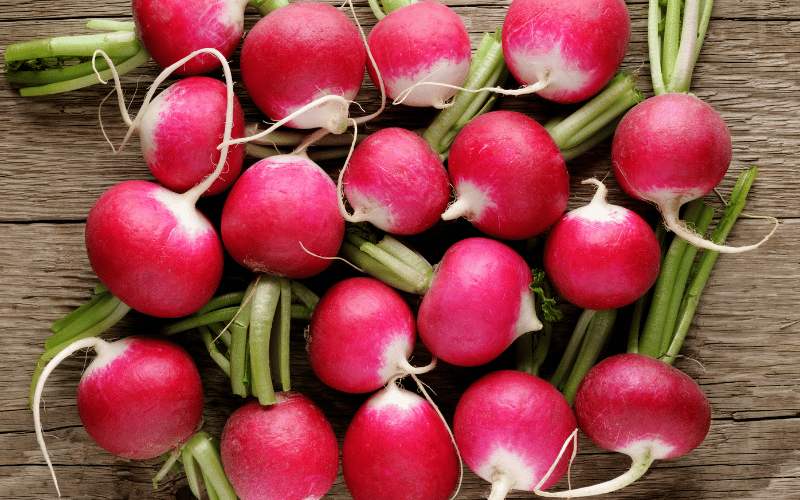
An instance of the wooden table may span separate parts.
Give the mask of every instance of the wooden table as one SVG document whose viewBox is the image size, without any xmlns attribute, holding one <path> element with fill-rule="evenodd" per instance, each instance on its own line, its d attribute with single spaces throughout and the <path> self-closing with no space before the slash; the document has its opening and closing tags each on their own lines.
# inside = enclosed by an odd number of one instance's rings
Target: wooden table
<svg viewBox="0 0 800 500">
<path fill-rule="evenodd" d="M 608 497 L 622 499 L 800 498 L 800 313 L 797 304 L 800 293 L 800 202 L 797 166 L 800 156 L 800 4 L 792 1 L 720 0 L 715 5 L 707 39 L 696 68 L 693 91 L 723 115 L 733 136 L 734 158 L 719 191 L 727 196 L 738 173 L 753 165 L 761 169 L 745 213 L 778 217 L 780 224 L 777 234 L 756 252 L 721 256 L 710 279 L 677 366 L 698 381 L 710 399 L 714 417 L 708 437 L 698 449 L 681 458 L 656 463 L 644 479 Z M 104 139 L 98 123 L 98 105 L 111 88 L 101 85 L 55 97 L 21 98 L 3 77 L 0 81 L 0 325 L 0 410 L 0 497 L 12 499 L 49 499 L 57 496 L 35 438 L 26 396 L 32 370 L 48 335 L 50 323 L 86 301 L 96 281 L 86 258 L 83 240 L 84 220 L 94 200 L 106 189 L 126 179 L 151 179 L 135 140 L 116 157 Z M 74 355 L 51 376 L 44 398 L 43 426 L 65 499 L 189 498 L 184 476 L 171 475 L 154 490 L 150 482 L 161 460 L 131 461 L 114 457 L 96 446 L 81 427 L 75 404 L 75 389 L 86 359 Z M 127 0 L 39 2 L 7 0 L 0 5 L 0 43 L 4 45 L 37 38 L 85 32 L 83 26 L 89 18 L 130 19 L 130 8 Z M 296 326 L 293 350 L 293 386 L 316 401 L 329 417 L 340 440 L 353 413 L 366 396 L 345 395 L 324 387 L 309 370 L 303 351 L 302 325 Z M 578 182 L 587 177 L 607 178 L 611 201 L 653 214 L 651 207 L 630 200 L 612 179 L 607 143 L 569 164 L 573 185 L 570 208 L 586 202 L 591 190 Z M 229 394 L 227 383 L 196 342 L 183 341 L 198 360 L 206 386 L 205 428 L 216 433 L 239 402 Z M 572 472 L 573 487 L 612 478 L 628 467 L 628 457 L 601 450 L 584 439 Z M 504 359 L 479 369 L 438 368 L 424 379 L 436 392 L 436 400 L 449 420 L 460 391 L 480 374 L 508 362 Z M 446 2 L 464 18 L 476 45 L 481 34 L 501 25 L 507 1 L 477 2 L 453 0 Z M 630 0 L 634 34 L 623 71 L 640 71 L 639 87 L 650 96 L 646 42 L 646 2 Z M 558 109 L 534 96 L 501 99 L 500 107 L 524 112 L 544 120 Z M 433 112 L 397 107 L 388 110 L 376 123 L 423 127 Z M 739 245 L 758 241 L 769 229 L 768 221 L 746 218 L 737 223 L 728 242 Z M 123 78 L 129 97 L 138 84 L 133 110 L 158 71 L 152 63 Z M 106 334 L 110 337 L 154 330 L 159 324 L 133 313 Z M 467 470 L 458 499 L 484 498 L 489 485 Z M 106 132 L 117 144 L 126 131 L 113 106 L 106 105 L 102 112 Z M 551 357 L 556 361 L 578 311 L 566 306 L 567 318 L 558 327 Z M 341 475 L 326 498 L 350 498 Z M 368 29 L 374 21 L 365 1 L 357 1 L 357 13 Z M 375 104 L 376 90 L 367 82 L 359 99 L 368 108 Z M 239 83 L 237 90 L 250 119 L 260 119 Z M 509 498 L 532 498 L 532 493 L 513 492 Z M 248 9 L 248 27 L 258 18 Z M 720 204 L 712 194 L 707 200 L 719 209 Z"/>
</svg>

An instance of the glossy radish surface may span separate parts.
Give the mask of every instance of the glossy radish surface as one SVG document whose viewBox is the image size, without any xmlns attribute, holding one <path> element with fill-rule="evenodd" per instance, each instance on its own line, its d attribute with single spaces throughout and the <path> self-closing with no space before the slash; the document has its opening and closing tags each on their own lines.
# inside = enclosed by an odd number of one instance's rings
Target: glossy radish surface
<svg viewBox="0 0 800 500">
<path fill-rule="evenodd" d="M 221 458 L 226 473 L 240 500 L 312 500 L 322 498 L 336 480 L 339 464 L 339 446 L 332 427 L 320 409 L 308 398 L 296 392 L 289 391 L 276 394 L 276 403 L 264 406 L 254 399 L 233 412 L 225 424 L 221 438 Z"/>
<path fill-rule="evenodd" d="M 624 0 L 515 0 L 509 5 L 502 27 L 503 52 L 512 74 L 520 84 L 537 88 L 537 94 L 546 99 L 560 103 L 575 103 L 586 100 L 599 92 L 615 75 L 627 52 L 631 33 L 630 15 Z"/>
<path fill-rule="evenodd" d="M 498 241 L 482 237 L 471 237 L 459 241 L 450 247 L 437 265 L 430 287 L 423 297 L 417 316 L 417 328 L 421 340 L 432 354 L 443 361 L 460 366 L 477 366 L 495 359 L 517 338 L 525 333 L 541 329 L 542 325 L 536 316 L 534 305 L 534 294 L 529 287 L 533 280 L 530 268 L 521 256 L 510 247 Z"/>
<path fill-rule="evenodd" d="M 356 146 L 341 176 L 344 195 L 354 212 L 348 219 L 354 222 L 367 221 L 382 230 L 399 235 L 417 234 L 432 227 L 440 218 L 450 200 L 451 190 L 448 174 L 438 154 L 420 136 L 409 130 L 396 127 L 388 127 L 372 133 Z"/>
<path fill-rule="evenodd" d="M 375 62 L 369 61 L 367 69 L 373 82 L 379 89 L 378 71 L 389 99 L 401 99 L 403 104 L 410 106 L 427 106 L 442 107 L 447 99 L 456 94 L 457 88 L 465 82 L 470 69 L 471 49 L 469 34 L 461 18 L 450 8 L 438 2 L 427 0 L 421 0 L 391 11 L 374 26 L 366 40 Z M 413 84 L 424 81 L 433 85 L 421 85 L 406 93 Z"/>
<path fill-rule="evenodd" d="M 171 85 L 151 101 L 139 123 L 139 130 L 143 155 L 152 175 L 164 186 L 176 192 L 184 192 L 198 184 L 206 177 L 213 173 L 220 159 L 219 145 L 222 141 L 225 124 L 227 100 L 225 84 L 216 79 L 203 76 L 194 76 L 182 79 Z M 244 146 L 234 145 L 229 148 L 224 169 L 204 195 L 217 194 L 229 188 L 240 174 L 244 157 Z M 235 95 L 231 138 L 236 139 L 244 136 L 244 115 L 238 100 Z"/>
<path fill-rule="evenodd" d="M 585 309 L 598 310 L 614 309 L 628 305 L 646 293 L 656 281 L 660 268 L 661 250 L 654 231 L 641 216 L 624 207 L 606 202 L 606 188 L 599 180 L 588 179 L 597 186 L 597 192 L 590 203 L 567 213 L 554 225 L 548 234 L 543 254 L 545 271 L 556 291 L 571 303 Z"/>
<path fill-rule="evenodd" d="M 330 4 L 312 1 L 301 1 L 280 7 L 259 20 L 247 34 L 241 48 L 240 66 L 245 89 L 259 109 L 276 122 L 324 95 L 338 95 L 351 102 L 359 92 L 364 78 L 366 65 L 366 51 L 361 34 L 353 21 L 343 12 Z M 347 117 L 347 109 L 341 109 L 340 103 L 332 102 L 303 113 L 286 124 L 296 128 L 321 128 L 342 131 Z"/>
<path fill-rule="evenodd" d="M 573 434 L 578 430 L 576 420 L 568 401 L 551 384 L 536 376 L 516 370 L 498 370 L 482 377 L 469 386 L 457 403 L 453 423 L 454 436 L 462 457 L 471 470 L 483 479 L 493 484 L 489 500 L 502 500 L 510 490 L 533 491 L 538 488 L 545 489 L 556 483 L 567 471 L 571 456 L 578 446 Z M 562 448 L 566 450 L 559 459 Z"/>
<path fill-rule="evenodd" d="M 460 470 L 459 459 L 448 428 L 434 407 L 424 398 L 400 387 L 393 381 L 383 389 L 371 396 L 359 409 L 353 417 L 344 436 L 342 451 L 342 469 L 345 482 L 354 500 L 446 500 L 452 496 L 457 486 Z"/>
<path fill-rule="evenodd" d="M 509 240 L 526 239 L 541 233 L 557 221 L 566 208 L 569 196 L 569 176 L 563 156 L 549 133 L 531 117 L 515 111 L 493 111 L 474 118 L 458 134 L 453 142 L 448 160 L 448 171 L 457 198 L 442 216 L 446 221 L 464 216 L 480 231 L 495 238 Z"/>
<path fill-rule="evenodd" d="M 318 274 L 327 268 L 340 248 L 344 234 L 344 220 L 339 212 L 336 186 L 327 173 L 305 155 L 281 155 L 260 160 L 251 166 L 242 174 L 229 192 L 222 210 L 221 233 L 224 246 L 237 263 L 257 273 L 267 273 L 289 278 L 305 278 Z"/>
</svg>

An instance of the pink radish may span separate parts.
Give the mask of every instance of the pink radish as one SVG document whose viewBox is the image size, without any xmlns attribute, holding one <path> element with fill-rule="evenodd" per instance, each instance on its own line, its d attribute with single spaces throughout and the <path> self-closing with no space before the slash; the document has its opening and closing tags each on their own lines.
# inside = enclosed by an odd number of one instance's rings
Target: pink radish
<svg viewBox="0 0 800 500">
<path fill-rule="evenodd" d="M 304 154 L 276 156 L 260 160 L 246 170 L 238 179 L 229 193 L 222 210 L 221 229 L 223 243 L 235 261 L 254 272 L 271 274 L 289 278 L 305 278 L 318 274 L 327 268 L 337 254 L 343 239 L 345 222 L 339 212 L 336 185 L 325 171 Z"/>
<path fill-rule="evenodd" d="M 310 399 L 298 393 L 289 391 L 277 393 L 275 404 L 264 406 L 253 400 L 234 411 L 225 424 L 221 435 L 221 455 L 223 467 L 240 500 L 312 500 L 322 498 L 335 481 L 339 463 L 339 445 L 331 425 L 322 412 Z"/>
<path fill-rule="evenodd" d="M 379 73 L 389 98 L 396 99 L 409 106 L 425 107 L 430 106 L 441 108 L 466 80 L 469 73 L 471 56 L 471 44 L 468 32 L 462 20 L 452 9 L 438 2 L 427 0 L 402 2 L 399 7 L 389 11 L 373 28 L 367 38 L 367 43 L 374 58 L 367 67 L 371 80 L 379 87 Z M 427 83 L 408 92 L 411 87 L 420 82 Z"/>
<path fill-rule="evenodd" d="M 209 52 L 222 62 L 227 84 L 227 102 L 220 157 L 214 172 L 189 190 L 180 194 L 150 182 L 133 180 L 120 183 L 101 195 L 88 214 L 85 231 L 87 252 L 93 271 L 110 292 L 128 306 L 145 314 L 160 317 L 181 317 L 195 312 L 212 297 L 221 279 L 223 263 L 223 249 L 217 230 L 195 205 L 224 169 L 233 126 L 234 97 L 230 70 L 222 54 L 214 49 L 201 49 L 176 62 L 161 73 L 150 88 L 141 108 L 146 110 L 159 84 L 186 61 Z M 122 108 L 123 98 L 119 80 L 115 75 L 116 90 Z M 130 123 L 127 139 L 138 124 L 141 114 Z M 111 61 L 103 54 L 112 67 Z"/>
<path fill-rule="evenodd" d="M 569 196 L 569 176 L 563 156 L 549 133 L 533 119 L 521 113 L 512 111 L 493 111 L 474 118 L 458 134 L 453 142 L 448 160 L 448 170 L 456 195 L 455 201 L 441 217 L 447 221 L 464 216 L 478 229 L 488 235 L 499 239 L 516 240 L 529 238 L 542 232 L 556 222 L 566 208 Z"/>
<path fill-rule="evenodd" d="M 575 103 L 586 100 L 599 92 L 614 76 L 627 53 L 631 32 L 630 16 L 624 0 L 513 0 L 509 6 L 502 28 L 503 52 L 511 73 L 520 84 L 524 85 L 523 92 L 535 92 L 543 98 L 560 103 Z"/>
<path fill-rule="evenodd" d="M 420 136 L 406 129 L 395 127 L 388 127 L 368 135 L 354 150 L 347 163 L 340 173 L 339 188 L 354 211 L 353 215 L 347 214 L 343 201 L 339 209 L 349 222 L 367 221 L 383 231 L 399 235 L 417 234 L 432 227 L 440 218 L 450 200 L 451 192 L 448 174 L 438 154 Z"/>
<path fill-rule="evenodd" d="M 669 93 L 651 97 L 633 107 L 623 118 L 617 128 L 613 139 L 611 152 L 615 176 L 623 189 L 635 198 L 656 204 L 664 219 L 665 225 L 677 235 L 695 246 L 724 253 L 735 253 L 758 248 L 769 236 L 755 245 L 736 247 L 715 244 L 680 224 L 679 209 L 683 204 L 706 195 L 714 189 L 724 177 L 729 167 L 732 154 L 732 145 L 730 133 L 724 120 L 710 105 L 690 94 Z"/>
<path fill-rule="evenodd" d="M 551 384 L 536 376 L 516 370 L 500 370 L 485 375 L 469 386 L 457 403 L 453 423 L 453 430 L 456 443 L 467 466 L 479 476 L 493 484 L 489 500 L 503 500 L 510 490 L 534 491 L 552 486 L 567 472 L 571 455 L 577 452 L 577 423 L 569 403 Z"/>
<path fill-rule="evenodd" d="M 544 250 L 544 267 L 548 277 L 557 292 L 574 305 L 585 309 L 596 310 L 615 309 L 630 304 L 647 292 L 657 279 L 660 268 L 661 253 L 659 243 L 652 228 L 638 214 L 621 206 L 609 204 L 606 200 L 607 188 L 597 179 L 587 179 L 582 183 L 594 183 L 597 187 L 596 194 L 590 203 L 567 213 L 553 226 L 548 234 Z"/>
<path fill-rule="evenodd" d="M 365 393 L 377 390 L 399 375 L 424 372 L 433 368 L 434 364 L 421 368 L 412 367 L 408 360 L 412 353 L 416 340 L 416 320 L 408 304 L 393 288 L 373 278 L 367 277 L 354 277 L 338 282 L 325 292 L 313 311 L 307 333 L 307 349 L 309 361 L 312 369 L 322 382 L 338 390 L 351 393 Z"/>
<path fill-rule="evenodd" d="M 475 366 L 485 364 L 500 355 L 517 338 L 525 333 L 541 329 L 542 325 L 536 316 L 533 292 L 530 287 L 533 279 L 530 267 L 518 253 L 503 243 L 485 237 L 472 237 L 458 241 L 447 250 L 435 269 L 435 273 L 420 305 L 417 317 L 418 333 L 423 343 L 434 356 L 443 361 L 460 366 Z"/>
<path fill-rule="evenodd" d="M 78 340 L 54 356 L 44 369 L 36 385 L 33 410 L 37 437 L 58 489 L 53 468 L 46 450 L 41 425 L 39 404 L 47 377 L 61 361 L 81 349 L 93 348 L 97 355 L 86 368 L 79 383 L 77 402 L 79 416 L 87 433 L 100 447 L 115 455 L 131 459 L 152 459 L 175 449 L 190 439 L 200 427 L 202 421 L 203 391 L 200 376 L 192 358 L 182 347 L 165 339 L 146 336 L 131 336 L 111 343 L 95 337 Z"/>
<path fill-rule="evenodd" d="M 640 354 L 625 353 L 609 357 L 597 364 L 587 373 L 576 392 L 574 408 L 581 430 L 592 442 L 606 449 L 628 454 L 633 462 L 630 470 L 617 478 L 598 484 L 574 490 L 550 493 L 536 491 L 543 496 L 569 498 L 604 494 L 627 486 L 643 475 L 654 460 L 675 458 L 690 452 L 703 442 L 710 427 L 711 409 L 707 398 L 693 379 L 673 366 L 651 357 Z"/>
<path fill-rule="evenodd" d="M 354 500 L 446 500 L 452 497 L 458 483 L 460 472 L 460 461 L 449 430 L 435 407 L 424 398 L 400 387 L 393 380 L 383 389 L 371 396 L 356 412 L 344 436 L 342 451 L 342 469 L 345 482 Z"/>
<path fill-rule="evenodd" d="M 143 155 L 150 171 L 159 182 L 169 189 L 178 192 L 185 192 L 196 185 L 213 172 L 220 158 L 219 147 L 224 130 L 227 99 L 225 85 L 216 79 L 202 76 L 195 76 L 182 79 L 171 85 L 150 102 L 138 125 Z M 231 186 L 241 171 L 244 155 L 244 146 L 238 145 L 229 147 L 226 163 L 223 170 L 204 195 L 218 194 Z M 233 139 L 244 137 L 244 115 L 238 100 L 234 95 L 234 120 L 231 133 Z"/>
<path fill-rule="evenodd" d="M 243 83 L 248 93 L 260 110 L 272 120 L 280 120 L 323 96 L 337 96 L 351 102 L 358 93 L 363 82 L 366 65 L 366 50 L 359 29 L 346 14 L 329 4 L 313 1 L 302 1 L 280 7 L 258 21 L 248 33 L 242 45 L 240 63 Z M 323 128 L 339 134 L 345 129 L 348 116 L 347 109 L 337 100 L 322 102 L 288 122 L 287 126 L 298 128 Z"/>
</svg>

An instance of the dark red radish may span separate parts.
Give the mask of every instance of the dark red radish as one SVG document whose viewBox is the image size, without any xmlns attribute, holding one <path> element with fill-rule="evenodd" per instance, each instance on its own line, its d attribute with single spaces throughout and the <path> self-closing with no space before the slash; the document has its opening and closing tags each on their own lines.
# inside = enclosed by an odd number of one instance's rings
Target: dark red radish
<svg viewBox="0 0 800 500">
<path fill-rule="evenodd" d="M 342 470 L 346 485 L 354 500 L 446 500 L 452 497 L 457 487 L 461 470 L 459 457 L 449 429 L 435 407 L 423 397 L 402 388 L 394 381 L 371 396 L 358 410 L 351 421 L 344 436 L 342 450 Z"/>
<path fill-rule="evenodd" d="M 171 85 L 152 100 L 143 113 L 138 125 L 143 156 L 152 174 L 162 185 L 176 192 L 185 192 L 213 173 L 220 158 L 219 146 L 222 141 L 225 125 L 227 100 L 225 84 L 216 79 L 203 76 L 193 76 L 182 79 Z M 203 195 L 218 194 L 231 186 L 241 172 L 245 152 L 243 145 L 234 145 L 229 148 L 225 165 L 220 175 Z M 234 96 L 233 124 L 231 134 L 233 140 L 244 136 L 244 115 L 238 99 Z"/>
<path fill-rule="evenodd" d="M 464 216 L 480 231 L 495 238 L 507 240 L 517 240 L 529 238 L 541 233 L 557 221 L 566 208 L 569 196 L 569 176 L 563 156 L 550 134 L 534 119 L 516 111 L 493 111 L 474 118 L 458 133 L 453 142 L 448 160 L 448 170 L 455 193 L 455 201 L 441 217 L 447 221 Z"/>
<path fill-rule="evenodd" d="M 307 332 L 307 343 L 306 348 L 311 368 L 321 381 L 333 388 L 350 393 L 365 393 L 377 390 L 399 375 L 422 373 L 433 368 L 433 364 L 422 368 L 413 367 L 408 360 L 412 353 L 416 342 L 416 320 L 410 306 L 397 291 L 377 279 L 369 277 L 354 277 L 337 282 L 323 294 L 313 311 Z"/>
<path fill-rule="evenodd" d="M 340 173 L 339 187 L 354 212 L 351 216 L 342 203 L 340 207 L 344 217 L 351 222 L 367 221 L 379 229 L 397 235 L 409 235 L 421 233 L 436 224 L 450 201 L 451 191 L 448 174 L 440 157 L 425 140 L 410 130 L 397 127 L 388 127 L 372 133 L 356 146 L 347 163 Z"/>
<path fill-rule="evenodd" d="M 321 410 L 308 398 L 296 392 L 289 391 L 276 393 L 276 404 L 262 405 L 256 400 L 250 401 L 233 412 L 225 424 L 221 436 L 221 455 L 223 467 L 240 500 L 314 500 L 323 497 L 333 484 L 337 475 L 339 463 L 339 445 L 331 425 Z"/>
<path fill-rule="evenodd" d="M 587 179 L 582 182 L 597 185 L 597 191 L 590 203 L 566 213 L 549 231 L 545 244 L 543 258 L 545 272 L 556 291 L 571 303 L 584 309 L 597 310 L 616 309 L 630 304 L 646 293 L 656 281 L 660 268 L 661 250 L 656 234 L 643 218 L 633 211 L 621 206 L 611 204 L 606 201 L 607 190 L 603 183 L 595 179 Z"/>
<path fill-rule="evenodd" d="M 237 263 L 257 273 L 263 273 L 298 279 L 313 276 L 325 270 L 339 251 L 344 235 L 345 222 L 339 211 L 336 185 L 328 174 L 304 154 L 277 155 L 258 161 L 243 172 L 228 194 L 222 210 L 221 233 L 224 246 Z"/>
<path fill-rule="evenodd" d="M 634 198 L 654 203 L 662 214 L 666 227 L 688 242 L 700 248 L 713 250 L 722 253 L 734 253 L 755 249 L 769 237 L 756 244 L 737 247 L 715 244 L 681 224 L 678 211 L 683 204 L 706 195 L 718 185 L 728 171 L 732 155 L 731 135 L 723 118 L 708 104 L 692 94 L 668 93 L 648 98 L 628 111 L 616 129 L 611 150 L 614 173 L 621 187 Z"/>
<path fill-rule="evenodd" d="M 329 4 L 313 1 L 302 1 L 280 7 L 259 20 L 247 34 L 242 45 L 240 63 L 243 83 L 247 92 L 259 109 L 272 120 L 280 120 L 324 96 L 337 96 L 348 102 L 356 97 L 363 82 L 366 65 L 366 49 L 359 29 L 345 13 Z M 338 134 L 347 126 L 348 110 L 339 99 L 322 102 L 288 121 L 287 126 L 298 128 L 323 128 Z"/>
<path fill-rule="evenodd" d="M 581 431 L 594 443 L 606 449 L 630 455 L 632 462 L 631 469 L 621 476 L 603 483 L 572 490 L 552 493 L 536 492 L 540 495 L 567 498 L 598 495 L 617 490 L 631 484 L 645 473 L 653 461 L 679 457 L 693 450 L 703 442 L 710 428 L 711 418 L 710 404 L 699 385 L 688 375 L 671 365 L 643 354 L 623 353 L 604 359 L 587 372 L 576 392 L 574 408 Z"/>
<path fill-rule="evenodd" d="M 77 407 L 83 427 L 95 443 L 110 453 L 130 459 L 152 459 L 175 449 L 190 439 L 202 424 L 203 390 L 200 376 L 192 357 L 179 345 L 164 338 L 136 335 L 110 343 L 96 337 L 85 338 L 72 343 L 52 358 L 42 372 L 35 389 L 33 411 L 37 438 L 58 487 L 42 434 L 39 404 L 47 378 L 59 363 L 79 350 L 90 348 L 95 350 L 96 356 L 86 368 L 78 386 Z"/>
<path fill-rule="evenodd" d="M 504 55 L 511 73 L 518 82 L 525 86 L 520 92 L 534 92 L 546 99 L 560 103 L 576 103 L 594 96 L 614 77 L 627 52 L 631 34 L 630 16 L 624 0 L 513 0 L 509 6 L 502 27 L 502 42 Z"/>
<path fill-rule="evenodd" d="M 264 13 L 266 8 L 259 5 L 267 2 L 255 0 L 187 0 L 132 0 L 132 13 L 138 39 L 160 67 L 166 68 L 195 50 L 210 48 L 218 49 L 227 59 L 232 56 L 243 36 L 245 8 L 249 3 L 259 8 Z M 220 61 L 210 55 L 201 55 L 200 57 L 187 61 L 175 73 L 184 76 L 204 74 L 220 67 Z"/>
<path fill-rule="evenodd" d="M 567 472 L 571 457 L 577 450 L 577 423 L 571 407 L 564 396 L 553 386 L 539 377 L 517 370 L 499 370 L 485 375 L 468 387 L 457 403 L 453 423 L 453 432 L 457 446 L 466 465 L 481 478 L 493 484 L 489 500 L 503 500 L 510 490 L 535 491 L 552 486 Z"/>
<path fill-rule="evenodd" d="M 471 58 L 471 43 L 468 31 L 460 17 L 450 8 L 436 1 L 422 0 L 403 3 L 400 7 L 390 11 L 376 23 L 366 40 L 374 61 L 370 60 L 367 69 L 372 81 L 380 88 L 378 73 L 389 98 L 397 100 L 409 106 L 442 108 L 447 100 L 454 96 L 458 89 L 466 80 L 469 73 Z M 423 81 L 425 85 L 414 86 Z"/>
<path fill-rule="evenodd" d="M 498 356 L 523 334 L 541 329 L 542 325 L 536 315 L 534 301 L 535 295 L 530 286 L 533 281 L 530 267 L 516 251 L 503 243 L 485 237 L 470 237 L 456 242 L 445 253 L 437 265 L 429 287 L 422 299 L 417 316 L 417 328 L 421 341 L 435 357 L 450 364 L 467 367 L 485 364 Z"/>
</svg>

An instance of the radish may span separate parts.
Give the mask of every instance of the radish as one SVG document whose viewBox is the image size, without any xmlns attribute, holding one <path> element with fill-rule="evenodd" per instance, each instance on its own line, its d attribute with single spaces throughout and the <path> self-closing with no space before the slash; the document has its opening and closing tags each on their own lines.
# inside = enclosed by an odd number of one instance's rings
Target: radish
<svg viewBox="0 0 800 500">
<path fill-rule="evenodd" d="M 226 59 L 231 57 L 242 37 L 244 29 L 244 8 L 249 4 L 257 8 L 262 15 L 286 3 L 282 0 L 271 2 L 260 0 L 217 0 L 210 2 L 206 0 L 172 1 L 132 0 L 132 13 L 138 39 L 160 67 L 166 68 L 195 50 L 213 48 L 222 53 Z M 176 74 L 184 76 L 201 74 L 209 72 L 220 67 L 220 61 L 207 55 L 202 55 L 196 59 L 188 60 L 176 70 Z"/>
<path fill-rule="evenodd" d="M 621 206 L 609 204 L 606 200 L 607 188 L 597 179 L 588 179 L 582 182 L 597 185 L 596 194 L 590 203 L 567 213 L 554 225 L 548 234 L 543 253 L 545 271 L 556 291 L 571 303 L 585 309 L 596 310 L 616 309 L 628 305 L 646 293 L 656 281 L 660 268 L 661 249 L 654 231 L 641 216 Z"/>
<path fill-rule="evenodd" d="M 203 391 L 200 375 L 192 358 L 181 346 L 162 338 L 136 335 L 110 343 L 96 337 L 86 338 L 72 343 L 53 357 L 44 369 L 36 385 L 34 396 L 33 415 L 37 438 L 58 491 L 56 476 L 45 445 L 40 415 L 40 402 L 47 378 L 61 361 L 81 349 L 93 348 L 97 355 L 86 368 L 78 385 L 77 408 L 83 427 L 94 442 L 112 454 L 131 459 L 152 459 L 181 447 L 195 435 L 202 423 Z"/>
<path fill-rule="evenodd" d="M 223 83 L 213 78 L 202 76 L 193 76 L 181 80 L 171 85 L 157 96 L 144 111 L 138 126 L 143 155 L 150 171 L 161 184 L 173 191 L 184 192 L 198 184 L 207 176 L 212 174 L 220 157 L 219 145 L 225 128 L 226 88 Z M 241 171 L 244 157 L 244 146 L 230 146 L 224 169 L 203 195 L 218 194 L 231 186 Z M 244 137 L 244 114 L 238 100 L 234 95 L 234 119 L 231 134 L 232 139 Z"/>
<path fill-rule="evenodd" d="M 366 50 L 359 29 L 346 14 L 331 5 L 313 1 L 304 1 L 286 5 L 273 11 L 258 21 L 248 33 L 242 45 L 240 60 L 242 79 L 246 90 L 258 108 L 272 120 L 279 120 L 324 96 L 337 96 L 349 102 L 357 96 L 363 82 L 366 65 Z M 323 101 L 288 122 L 287 126 L 298 128 L 322 128 L 338 134 L 345 129 L 348 116 L 347 108 L 339 101 Z"/>
<path fill-rule="evenodd" d="M 374 394 L 359 408 L 349 425 L 343 439 L 342 454 L 342 470 L 346 485 L 354 500 L 446 500 L 452 496 L 457 487 L 460 473 L 460 460 L 448 427 L 434 406 L 422 397 L 401 388 L 394 379 L 385 388 Z"/>
<path fill-rule="evenodd" d="M 525 86 L 519 93 L 534 92 L 546 99 L 560 103 L 576 103 L 587 99 L 598 93 L 614 76 L 627 53 L 631 32 L 630 16 L 624 0 L 512 0 L 503 22 L 502 35 L 503 52 L 511 73 L 518 82 Z"/>
<path fill-rule="evenodd" d="M 554 485 L 567 471 L 570 460 L 563 452 L 569 447 L 572 455 L 577 452 L 577 422 L 569 403 L 552 385 L 537 376 L 514 370 L 499 370 L 485 375 L 470 385 L 458 401 L 453 419 L 453 431 L 456 443 L 467 466 L 483 479 L 493 484 L 489 500 L 503 500 L 511 489 L 533 491 Z"/>
<path fill-rule="evenodd" d="M 409 106 L 442 108 L 466 80 L 470 70 L 471 44 L 469 34 L 462 20 L 452 9 L 438 2 L 427 0 L 406 0 L 389 4 L 385 17 L 373 7 L 373 11 L 380 17 L 367 38 L 367 43 L 374 58 L 366 68 L 373 82 L 379 87 L 378 73 L 383 80 L 387 96 Z M 425 86 L 414 86 L 420 82 L 425 82 Z"/>
<path fill-rule="evenodd" d="M 710 105 L 690 94 L 668 93 L 649 98 L 633 107 L 622 119 L 613 138 L 611 151 L 614 173 L 621 187 L 632 197 L 654 203 L 662 214 L 666 227 L 688 242 L 700 248 L 726 253 L 736 253 L 751 250 L 761 245 L 770 235 L 757 244 L 737 247 L 715 244 L 682 225 L 679 220 L 679 209 L 685 203 L 704 196 L 716 187 L 728 171 L 732 154 L 732 145 L 730 133 L 723 119 Z"/>
<path fill-rule="evenodd" d="M 474 118 L 460 131 L 453 141 L 448 161 L 448 170 L 455 193 L 455 202 L 441 215 L 445 221 L 464 216 L 478 229 L 488 235 L 499 239 L 516 240 L 529 238 L 541 233 L 555 223 L 565 210 L 569 196 L 569 176 L 563 156 L 549 133 L 533 119 L 521 113 L 512 111 L 493 111 Z"/>
<path fill-rule="evenodd" d="M 578 489 L 552 493 L 537 491 L 541 496 L 568 498 L 597 495 L 620 489 L 632 483 L 646 472 L 653 461 L 678 457 L 690 452 L 703 442 L 710 427 L 711 409 L 708 400 L 696 382 L 678 369 L 657 359 L 641 354 L 625 353 L 609 357 L 594 366 L 585 376 L 576 393 L 574 409 L 582 432 L 594 443 L 606 449 L 628 454 L 633 462 L 629 472 L 606 482 Z"/>
<path fill-rule="evenodd" d="M 458 241 L 448 249 L 435 269 L 435 273 L 421 301 L 417 317 L 417 329 L 422 342 L 435 357 L 448 363 L 460 366 L 475 366 L 485 364 L 498 356 L 523 334 L 541 329 L 542 325 L 536 316 L 533 291 L 530 286 L 533 281 L 531 270 L 523 258 L 510 247 L 500 242 L 485 237 L 471 237 Z"/>
<path fill-rule="evenodd" d="M 336 283 L 323 295 L 313 311 L 307 332 L 306 348 L 311 368 L 322 382 L 338 390 L 351 393 L 365 393 L 377 390 L 399 375 L 424 372 L 432 369 L 435 363 L 423 368 L 414 368 L 408 361 L 416 342 L 416 320 L 409 306 L 397 291 L 376 279 L 368 277 L 353 277 Z"/>
<path fill-rule="evenodd" d="M 430 228 L 437 222 L 449 203 L 451 194 L 449 177 L 441 159 L 428 143 L 415 133 L 399 127 L 387 127 L 371 134 L 356 146 L 339 176 L 339 189 L 355 212 L 351 216 L 340 201 L 340 210 L 345 219 L 351 222 L 368 221 L 376 227 L 393 234 L 404 235 L 418 234 Z"/>
<path fill-rule="evenodd" d="M 224 425 L 221 438 L 221 460 L 226 473 L 240 500 L 312 500 L 321 498 L 330 489 L 336 478 L 339 462 L 339 444 L 331 426 L 322 411 L 309 399 L 297 392 L 278 392 L 276 404 L 265 406 L 253 400 L 234 411 Z"/>
</svg>

